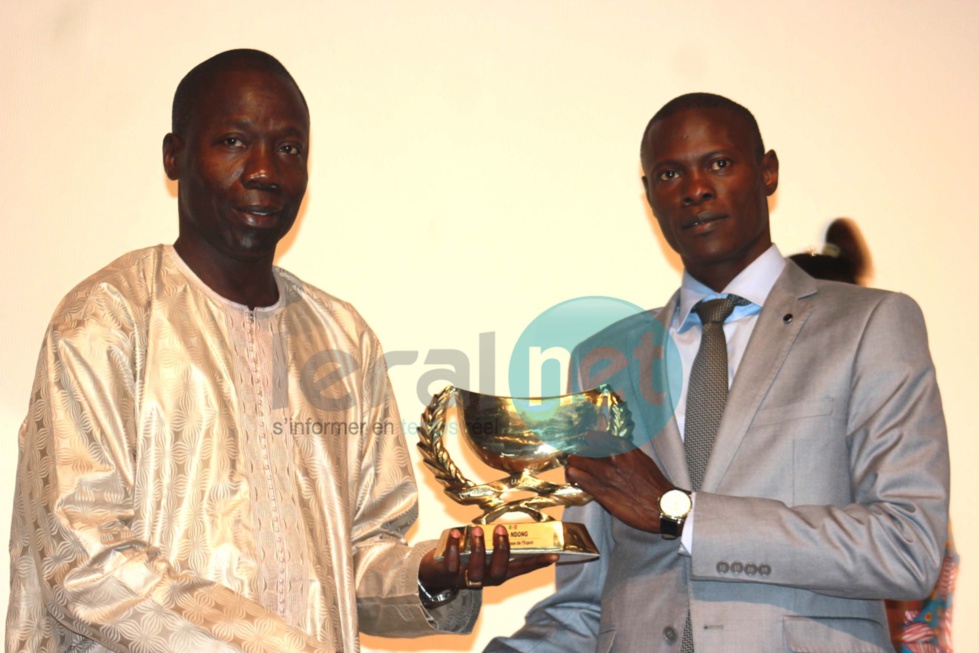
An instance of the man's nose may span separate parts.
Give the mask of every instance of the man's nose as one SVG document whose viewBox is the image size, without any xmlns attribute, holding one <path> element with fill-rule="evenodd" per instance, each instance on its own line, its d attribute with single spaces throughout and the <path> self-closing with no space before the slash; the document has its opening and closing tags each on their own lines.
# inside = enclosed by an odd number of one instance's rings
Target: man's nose
<svg viewBox="0 0 979 653">
<path fill-rule="evenodd" d="M 272 147 L 258 142 L 250 149 L 243 174 L 243 182 L 248 188 L 276 189 L 281 186 L 281 172 L 279 168 L 279 162 L 275 155 Z"/>
<path fill-rule="evenodd" d="M 696 205 L 715 198 L 716 192 L 709 176 L 701 172 L 691 172 L 686 177 L 686 183 L 683 189 L 683 204 L 689 206 Z"/>
</svg>

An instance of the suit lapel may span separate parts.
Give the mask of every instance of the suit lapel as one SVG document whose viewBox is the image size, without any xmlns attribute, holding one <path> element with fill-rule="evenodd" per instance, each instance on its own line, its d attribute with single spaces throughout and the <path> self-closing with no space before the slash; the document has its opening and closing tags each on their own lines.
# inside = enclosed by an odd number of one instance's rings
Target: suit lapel
<svg viewBox="0 0 979 653">
<path fill-rule="evenodd" d="M 797 336 L 813 309 L 813 302 L 807 299 L 817 291 L 814 281 L 793 263 L 788 262 L 768 297 L 757 321 L 733 382 L 707 467 L 702 487 L 703 491 L 716 491 L 761 403 L 767 393 Z"/>
<path fill-rule="evenodd" d="M 671 415 L 666 424 L 656 433 L 651 434 L 651 439 L 639 447 L 653 459 L 668 478 L 679 487 L 690 488 L 690 483 L 682 441 L 675 418 Z M 655 414 L 658 407 L 648 403 L 643 398 L 641 372 L 642 365 L 630 365 L 630 380 L 636 407 L 630 407 L 637 433 L 649 433 L 663 420 Z M 679 300 L 679 292 L 676 292 L 670 300 L 656 315 L 656 319 L 668 330 Z M 666 366 L 662 364 L 659 368 L 663 373 L 661 378 L 657 378 L 653 387 L 665 389 L 666 395 L 664 400 L 666 406 L 674 406 L 678 398 L 670 396 L 670 385 L 667 380 Z M 637 346 L 644 330 L 633 338 L 633 347 Z"/>
</svg>

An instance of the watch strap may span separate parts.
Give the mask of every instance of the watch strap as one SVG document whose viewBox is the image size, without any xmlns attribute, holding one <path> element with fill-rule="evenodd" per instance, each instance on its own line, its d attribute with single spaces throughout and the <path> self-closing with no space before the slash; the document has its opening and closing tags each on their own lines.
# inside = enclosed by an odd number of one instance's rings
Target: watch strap
<svg viewBox="0 0 979 653">
<path fill-rule="evenodd" d="M 456 588 L 452 588 L 444 589 L 434 594 L 430 593 L 419 579 L 418 584 L 419 597 L 423 606 L 427 609 L 432 609 L 440 607 L 454 600 L 460 591 Z"/>
</svg>

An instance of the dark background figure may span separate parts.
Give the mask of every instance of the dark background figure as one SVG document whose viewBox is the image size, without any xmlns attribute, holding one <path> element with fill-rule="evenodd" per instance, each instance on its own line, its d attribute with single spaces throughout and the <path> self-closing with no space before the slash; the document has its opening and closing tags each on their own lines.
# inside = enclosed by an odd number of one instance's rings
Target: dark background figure
<svg viewBox="0 0 979 653">
<path fill-rule="evenodd" d="M 837 218 L 828 227 L 825 238 L 825 244 L 821 251 L 817 252 L 793 254 L 789 258 L 814 278 L 861 285 L 866 285 L 867 278 L 872 272 L 872 264 L 869 251 L 854 221 L 847 218 Z"/>
<path fill-rule="evenodd" d="M 901 653 L 923 653 L 927 652 L 952 653 L 951 638 L 952 600 L 958 560 L 950 530 L 939 580 L 929 597 L 915 601 L 885 601 L 893 646 Z M 793 254 L 790 259 L 815 278 L 865 286 L 872 270 L 869 250 L 856 223 L 848 218 L 837 218 L 828 226 L 823 249 L 818 252 Z"/>
</svg>

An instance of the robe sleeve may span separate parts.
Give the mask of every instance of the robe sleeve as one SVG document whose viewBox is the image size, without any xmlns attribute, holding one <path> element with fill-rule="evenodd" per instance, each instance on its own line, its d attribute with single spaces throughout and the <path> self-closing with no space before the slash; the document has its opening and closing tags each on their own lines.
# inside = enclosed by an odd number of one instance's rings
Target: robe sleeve
<svg viewBox="0 0 979 653">
<path fill-rule="evenodd" d="M 434 540 L 408 547 L 403 536 L 417 518 L 417 490 L 400 418 L 379 343 L 369 332 L 361 353 L 365 362 L 361 399 L 367 427 L 362 435 L 353 534 L 354 562 L 356 571 L 358 616 L 361 631 L 373 635 L 407 637 L 431 635 L 440 632 L 469 633 L 475 624 L 481 604 L 481 592 L 463 590 L 456 599 L 441 607 L 429 610 L 423 607 L 418 594 L 418 573 L 421 560 L 435 545 Z"/>
</svg>

